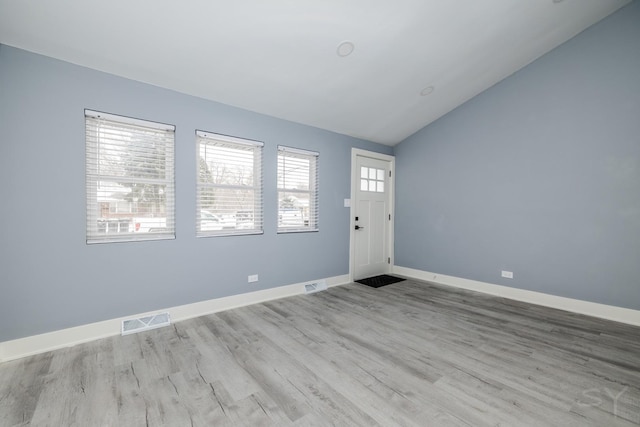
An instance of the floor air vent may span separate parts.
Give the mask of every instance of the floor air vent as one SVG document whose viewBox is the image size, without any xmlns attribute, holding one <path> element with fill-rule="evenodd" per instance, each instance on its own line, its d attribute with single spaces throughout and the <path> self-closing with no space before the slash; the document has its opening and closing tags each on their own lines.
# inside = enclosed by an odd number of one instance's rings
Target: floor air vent
<svg viewBox="0 0 640 427">
<path fill-rule="evenodd" d="M 305 285 L 305 293 L 308 294 L 318 292 L 327 289 L 327 285 L 325 281 L 319 281 L 319 282 L 308 284 Z"/>
<path fill-rule="evenodd" d="M 122 335 L 126 335 L 139 332 L 153 329 L 169 325 L 170 323 L 170 317 L 168 312 L 133 319 L 122 320 Z"/>
</svg>

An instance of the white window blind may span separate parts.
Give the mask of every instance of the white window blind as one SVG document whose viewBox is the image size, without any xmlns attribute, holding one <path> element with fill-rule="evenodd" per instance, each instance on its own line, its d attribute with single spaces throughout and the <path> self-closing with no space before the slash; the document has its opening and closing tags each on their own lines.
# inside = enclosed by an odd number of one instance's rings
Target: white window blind
<svg viewBox="0 0 640 427">
<path fill-rule="evenodd" d="M 175 238 L 174 191 L 174 170 L 175 130 L 174 126 L 85 110 L 86 138 L 86 180 L 87 214 L 86 234 L 87 243 L 116 242 Z"/>
<path fill-rule="evenodd" d="M 319 154 L 315 152 L 282 146 L 278 146 L 277 186 L 278 190 L 278 233 L 317 231 L 319 218 L 318 201 L 318 166 Z"/>
<path fill-rule="evenodd" d="M 263 233 L 262 166 L 263 143 L 255 141 L 200 131 L 196 131 L 198 163 L 196 236 L 213 236 Z"/>
</svg>

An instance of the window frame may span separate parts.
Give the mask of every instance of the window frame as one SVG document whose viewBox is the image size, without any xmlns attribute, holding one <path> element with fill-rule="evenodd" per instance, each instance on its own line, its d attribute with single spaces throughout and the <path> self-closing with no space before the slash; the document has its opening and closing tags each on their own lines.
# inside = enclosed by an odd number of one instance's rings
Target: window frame
<svg viewBox="0 0 640 427">
<path fill-rule="evenodd" d="M 85 169 L 86 191 L 86 244 L 92 244 L 144 241 L 175 239 L 175 126 L 162 123 L 85 109 Z M 109 141 L 109 138 L 102 138 L 98 135 L 102 126 L 124 133 L 128 132 L 139 137 L 145 132 L 150 138 L 142 140 L 147 144 L 153 141 L 160 142 L 164 156 L 164 178 L 143 178 L 126 175 L 109 175 L 100 171 L 101 141 Z M 100 213 L 104 211 L 104 204 L 111 202 L 100 201 L 99 190 L 101 183 L 111 183 L 115 186 L 134 183 L 164 186 L 164 201 L 162 206 L 165 214 L 162 230 L 141 232 L 133 222 L 134 217 L 133 206 L 135 202 L 131 202 L 131 220 L 125 232 L 120 228 L 126 226 L 123 218 L 104 219 Z M 117 233 L 100 234 L 102 229 L 110 229 L 111 222 L 117 223 Z M 151 222 L 161 224 L 162 217 L 148 217 L 159 219 Z M 110 212 L 110 215 L 118 214 L 116 206 L 116 212 Z M 112 210 L 109 205 L 105 211 Z"/>
<path fill-rule="evenodd" d="M 250 235 L 264 235 L 264 205 L 263 201 L 264 193 L 263 179 L 264 143 L 260 141 L 199 130 L 196 131 L 196 237 L 216 237 Z M 201 178 L 201 144 L 207 142 L 215 145 L 224 146 L 232 150 L 250 150 L 253 154 L 253 186 L 234 184 L 223 184 L 203 182 Z M 205 187 L 214 190 L 253 190 L 253 208 L 251 216 L 252 228 L 239 228 L 237 212 L 231 221 L 236 223 L 233 228 L 224 226 L 220 230 L 202 230 L 202 204 L 202 191 Z M 218 217 L 220 221 L 226 224 L 224 216 L 229 214 L 210 209 L 205 210 Z M 222 161 L 231 162 L 235 159 L 231 157 L 227 158 L 222 157 Z"/>
<path fill-rule="evenodd" d="M 320 220 L 319 213 L 319 160 L 320 154 L 314 151 L 281 145 L 277 146 L 277 172 L 276 181 L 277 193 L 277 234 L 319 232 L 319 224 Z M 308 194 L 309 204 L 308 224 L 304 226 L 304 214 L 303 216 L 303 226 L 281 226 L 281 193 Z M 286 177 L 283 177 L 284 187 L 280 187 L 280 178 L 281 168 L 285 168 L 284 164 L 281 164 L 281 160 L 287 157 L 303 159 L 309 159 L 309 174 L 308 178 L 309 186 L 309 190 L 286 188 Z M 286 170 L 281 173 L 285 174 Z"/>
</svg>

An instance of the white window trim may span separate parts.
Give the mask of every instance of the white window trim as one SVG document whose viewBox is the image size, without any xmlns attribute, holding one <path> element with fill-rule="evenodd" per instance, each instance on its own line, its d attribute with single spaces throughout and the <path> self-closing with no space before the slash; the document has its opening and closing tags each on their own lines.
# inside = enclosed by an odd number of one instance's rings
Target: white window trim
<svg viewBox="0 0 640 427">
<path fill-rule="evenodd" d="M 175 126 L 161 123 L 143 120 L 85 109 L 85 133 L 86 154 L 85 165 L 87 222 L 86 223 L 86 244 L 124 242 L 175 239 Z M 99 153 L 99 148 L 92 146 L 92 140 L 99 144 L 98 137 L 94 134 L 90 142 L 90 121 L 103 120 L 114 123 L 115 127 L 119 124 L 137 126 L 172 134 L 171 147 L 166 151 L 169 155 L 165 157 L 165 165 L 166 177 L 162 179 L 148 179 L 106 175 L 99 172 L 97 157 Z M 118 181 L 135 182 L 147 184 L 161 184 L 166 186 L 165 201 L 165 225 L 166 231 L 147 233 L 139 233 L 131 229 L 127 232 L 103 235 L 98 234 L 98 183 L 100 181 Z"/>
<path fill-rule="evenodd" d="M 264 192 L 263 183 L 263 142 L 226 135 L 219 134 L 211 132 L 196 130 L 196 233 L 196 237 L 214 237 L 248 235 L 257 235 L 264 234 L 264 211 L 263 196 Z M 253 166 L 254 170 L 253 177 L 254 184 L 252 187 L 220 184 L 205 183 L 200 181 L 200 151 L 201 143 L 207 140 L 231 144 L 232 145 L 250 147 L 254 148 L 254 162 Z M 235 189 L 253 189 L 254 193 L 254 214 L 253 219 L 255 227 L 248 229 L 235 228 L 216 230 L 201 230 L 201 202 L 200 197 L 202 188 Z M 256 219 L 260 223 L 256 226 Z M 255 215 L 256 211 L 260 215 Z"/>
<path fill-rule="evenodd" d="M 292 227 L 283 227 L 278 224 L 277 231 L 278 234 L 296 233 L 319 232 L 319 153 L 314 151 L 302 149 L 279 145 L 277 148 L 278 152 L 277 164 L 279 168 L 281 155 L 288 153 L 295 154 L 301 157 L 305 157 L 313 160 L 309 178 L 309 190 L 303 190 L 280 188 L 277 184 L 277 194 L 278 192 L 277 203 L 278 215 L 280 215 L 280 193 L 296 193 L 309 195 L 309 208 L 310 212 L 309 219 L 310 223 L 308 226 Z"/>
</svg>

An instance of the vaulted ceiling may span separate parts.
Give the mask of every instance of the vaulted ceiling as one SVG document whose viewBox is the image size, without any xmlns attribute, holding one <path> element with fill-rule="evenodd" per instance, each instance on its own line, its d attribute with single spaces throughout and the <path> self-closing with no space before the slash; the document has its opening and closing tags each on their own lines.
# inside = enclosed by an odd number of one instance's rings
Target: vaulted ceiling
<svg viewBox="0 0 640 427">
<path fill-rule="evenodd" d="M 115 0 L 103 1 L 71 0 L 0 0 L 0 44 L 9 45 L 124 77 L 273 116 L 392 146 L 628 3 L 629 0 L 306 0 L 188 0 Z"/>
</svg>

